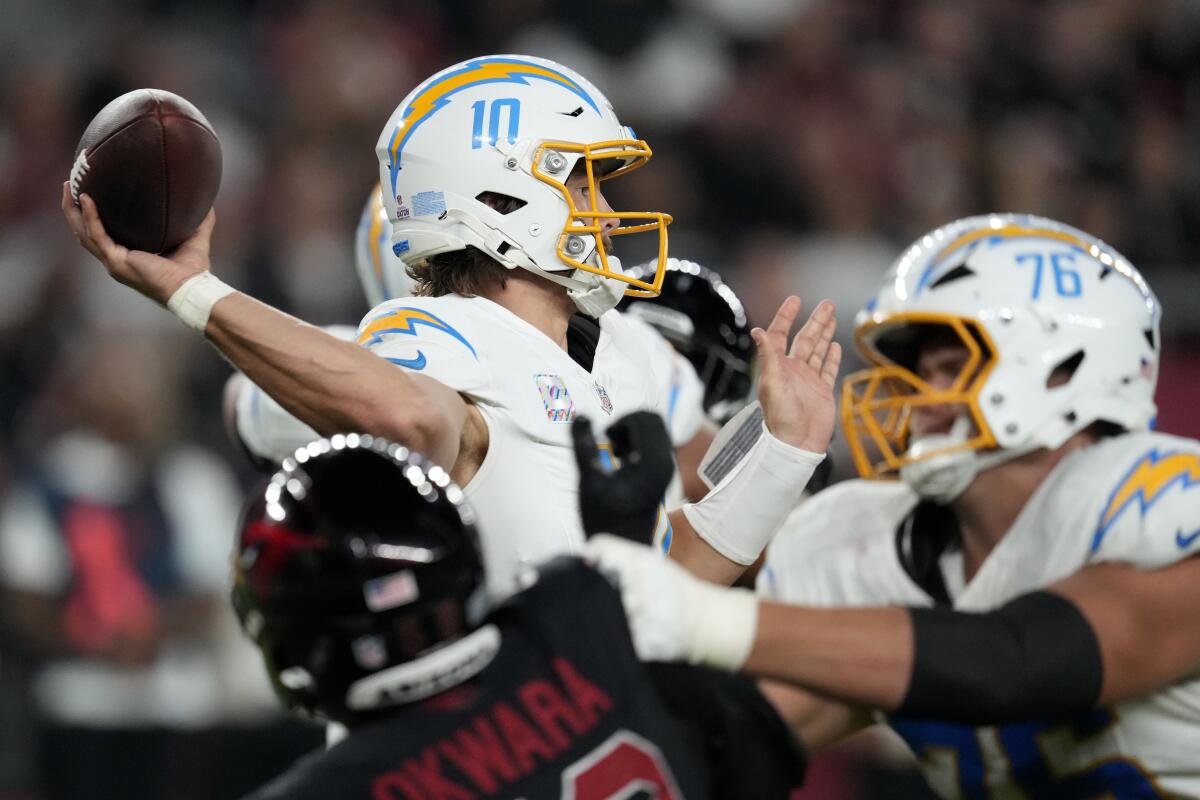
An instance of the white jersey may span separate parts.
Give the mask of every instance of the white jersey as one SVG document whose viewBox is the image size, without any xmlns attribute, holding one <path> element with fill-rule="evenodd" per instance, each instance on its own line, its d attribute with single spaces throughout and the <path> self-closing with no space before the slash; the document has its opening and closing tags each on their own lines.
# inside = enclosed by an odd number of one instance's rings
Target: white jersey
<svg viewBox="0 0 1200 800">
<path fill-rule="evenodd" d="M 626 314 L 621 316 L 628 324 L 630 333 L 641 339 L 644 356 L 650 369 L 659 407 L 667 426 L 673 447 L 677 449 L 690 441 L 697 433 L 706 416 L 703 404 L 704 396 L 704 385 L 690 362 L 683 356 L 652 326 L 634 314 Z M 677 468 L 665 496 L 666 508 L 680 507 L 685 500 L 681 478 Z"/>
<path fill-rule="evenodd" d="M 555 555 L 580 552 L 584 541 L 578 506 L 578 478 L 569 425 L 580 414 L 591 419 L 601 447 L 601 458 L 611 460 L 603 432 L 614 419 L 639 409 L 661 413 L 653 375 L 647 365 L 644 339 L 615 311 L 600 318 L 601 332 L 590 373 L 533 325 L 487 299 L 449 295 L 436 298 L 404 298 L 386 302 L 368 313 L 359 329 L 358 342 L 398 366 L 432 377 L 470 399 L 481 412 L 489 431 L 488 452 L 474 477 L 462 489 L 478 515 L 491 595 L 504 596 L 517 590 L 521 568 Z M 669 546 L 670 525 L 664 508 L 660 511 L 656 541 Z"/>
<path fill-rule="evenodd" d="M 1134 433 L 1107 439 L 1066 456 L 1029 500 L 1014 523 L 968 584 L 962 585 L 961 561 L 944 554 L 941 564 L 947 591 L 956 610 L 985 611 L 1100 562 L 1122 562 L 1153 570 L 1200 553 L 1200 442 L 1156 433 Z M 914 750 L 931 785 L 944 797 L 1154 797 L 1174 795 L 1200 797 L 1200 667 L 1193 676 L 1148 696 L 1101 709 L 1074 719 L 982 727 L 894 718 L 887 720 Z M 788 603 L 817 606 L 933 605 L 931 597 L 906 573 L 898 554 L 898 528 L 917 503 L 917 498 L 904 484 L 849 481 L 821 492 L 794 512 L 771 545 L 758 585 L 762 594 Z"/>
</svg>

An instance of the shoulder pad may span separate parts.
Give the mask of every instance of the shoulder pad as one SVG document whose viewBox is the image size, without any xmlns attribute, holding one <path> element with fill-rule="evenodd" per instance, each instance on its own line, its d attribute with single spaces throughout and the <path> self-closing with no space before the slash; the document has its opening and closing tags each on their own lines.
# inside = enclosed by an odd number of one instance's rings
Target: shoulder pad
<svg viewBox="0 0 1200 800">
<path fill-rule="evenodd" d="M 1094 489 L 1101 501 L 1090 531 L 1089 562 L 1122 561 L 1147 569 L 1159 568 L 1200 553 L 1200 441 L 1161 434 L 1124 434 L 1099 444 L 1089 461 L 1096 471 Z"/>
<path fill-rule="evenodd" d="M 488 396 L 488 374 L 475 334 L 469 304 L 461 298 L 404 298 L 386 302 L 370 311 L 359 326 L 355 341 L 398 367 L 425 374 L 462 393 L 484 399 Z"/>
</svg>

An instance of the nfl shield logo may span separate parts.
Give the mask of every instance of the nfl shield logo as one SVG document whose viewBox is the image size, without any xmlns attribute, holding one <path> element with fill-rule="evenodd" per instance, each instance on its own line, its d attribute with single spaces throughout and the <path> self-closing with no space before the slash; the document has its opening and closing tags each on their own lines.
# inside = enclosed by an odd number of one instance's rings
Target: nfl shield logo
<svg viewBox="0 0 1200 800">
<path fill-rule="evenodd" d="M 559 376 L 551 374 L 536 374 L 535 381 L 550 423 L 568 423 L 574 419 L 574 405 L 564 381 Z"/>
<path fill-rule="evenodd" d="M 387 658 L 387 651 L 386 646 L 382 638 L 378 636 L 365 636 L 353 640 L 351 645 L 355 660 L 361 668 L 375 670 L 383 666 Z"/>
<path fill-rule="evenodd" d="M 594 383 L 594 388 L 599 398 L 602 410 L 606 413 L 610 415 L 613 413 L 613 404 L 604 387 L 597 383 Z"/>
</svg>

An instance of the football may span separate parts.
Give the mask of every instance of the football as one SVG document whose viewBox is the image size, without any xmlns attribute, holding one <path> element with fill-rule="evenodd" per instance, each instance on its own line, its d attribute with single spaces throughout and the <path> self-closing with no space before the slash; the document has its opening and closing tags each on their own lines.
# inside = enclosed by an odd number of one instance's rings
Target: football
<svg viewBox="0 0 1200 800">
<path fill-rule="evenodd" d="M 222 159 L 220 144 L 208 120 L 193 104 L 173 93 L 155 89 L 138 89 L 114 99 L 92 119 L 79 142 L 70 175 L 70 190 L 76 202 L 84 192 L 94 199 L 100 218 L 112 240 L 129 248 L 157 253 L 171 250 L 188 238 L 197 228 L 215 201 L 221 177 Z"/>
</svg>

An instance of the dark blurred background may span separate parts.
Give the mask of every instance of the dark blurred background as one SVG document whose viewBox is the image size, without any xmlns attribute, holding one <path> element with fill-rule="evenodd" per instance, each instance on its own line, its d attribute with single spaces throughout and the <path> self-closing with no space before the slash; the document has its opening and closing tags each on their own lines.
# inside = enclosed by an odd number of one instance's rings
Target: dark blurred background
<svg viewBox="0 0 1200 800">
<path fill-rule="evenodd" d="M 469 0 L 390 2 L 59 2 L 4 0 L 0 5 L 0 651 L 0 798 L 225 798 L 256 785 L 321 738 L 319 730 L 278 716 L 253 651 L 241 640 L 226 604 L 228 550 L 241 495 L 254 477 L 224 439 L 218 405 L 228 366 L 165 313 L 114 283 L 76 246 L 57 210 L 78 137 L 95 111 L 126 90 L 147 86 L 177 91 L 203 109 L 221 138 L 226 163 L 217 209 L 214 270 L 229 283 L 315 323 L 355 323 L 367 309 L 353 271 L 353 235 L 359 211 L 376 178 L 373 144 L 395 105 L 419 80 L 461 58 L 517 51 L 561 60 L 592 79 L 656 152 L 650 165 L 610 189 L 614 206 L 672 212 L 672 254 L 715 266 L 741 294 L 754 320 L 766 320 L 786 293 L 836 299 L 846 341 L 854 313 L 892 257 L 915 236 L 957 217 L 994 210 L 1041 213 L 1083 228 L 1113 244 L 1143 270 L 1165 305 L 1160 428 L 1200 435 L 1200 278 L 1193 263 L 1200 241 L 1200 6 L 1187 0 L 865 2 L 860 0 Z M 886 739 L 852 745 L 817 765 L 808 796 L 898 796 L 913 784 Z"/>
</svg>

